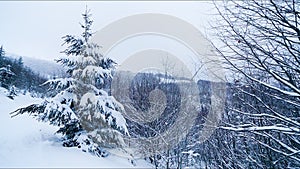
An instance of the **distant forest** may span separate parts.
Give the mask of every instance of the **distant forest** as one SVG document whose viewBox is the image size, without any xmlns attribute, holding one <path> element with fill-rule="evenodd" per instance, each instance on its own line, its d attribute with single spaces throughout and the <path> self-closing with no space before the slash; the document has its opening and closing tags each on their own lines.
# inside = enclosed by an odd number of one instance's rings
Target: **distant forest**
<svg viewBox="0 0 300 169">
<path fill-rule="evenodd" d="M 22 56 L 17 59 L 10 58 L 6 56 L 3 46 L 1 46 L 0 49 L 0 86 L 5 88 L 9 90 L 15 90 L 11 88 L 16 88 L 20 91 L 24 92 L 24 93 L 28 92 L 40 95 L 40 96 L 44 95 L 46 90 L 47 90 L 47 86 L 42 85 L 47 79 L 43 77 L 37 73 L 33 72 L 29 67 L 25 66 L 24 67 Z"/>
</svg>

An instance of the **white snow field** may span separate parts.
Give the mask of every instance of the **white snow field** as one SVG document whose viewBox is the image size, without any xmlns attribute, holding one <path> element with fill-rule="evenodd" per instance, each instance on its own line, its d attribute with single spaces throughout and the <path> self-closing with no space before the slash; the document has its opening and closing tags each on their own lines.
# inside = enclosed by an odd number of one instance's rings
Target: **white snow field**
<svg viewBox="0 0 300 169">
<path fill-rule="evenodd" d="M 143 160 L 135 161 L 136 165 L 132 165 L 128 159 L 112 155 L 105 158 L 101 158 L 94 156 L 89 153 L 86 153 L 75 147 L 63 147 L 61 142 L 59 142 L 59 136 L 54 133 L 59 129 L 46 123 L 39 122 L 27 114 L 22 115 L 11 118 L 9 113 L 19 108 L 35 103 L 40 103 L 42 100 L 38 98 L 32 98 L 29 94 L 25 95 L 19 95 L 12 100 L 5 96 L 7 92 L 2 88 L 0 88 L 0 164 L 0 168 L 16 167 L 29 168 L 36 167 L 40 168 L 45 167 L 49 168 L 52 167 L 87 168 L 91 167 L 104 168 L 152 168 L 151 164 Z"/>
</svg>

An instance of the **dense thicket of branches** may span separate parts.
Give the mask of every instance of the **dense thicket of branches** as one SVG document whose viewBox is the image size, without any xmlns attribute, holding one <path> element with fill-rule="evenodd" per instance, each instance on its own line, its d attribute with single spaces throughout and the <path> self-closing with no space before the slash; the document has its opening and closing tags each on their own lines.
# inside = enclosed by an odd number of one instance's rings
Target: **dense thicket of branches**
<svg viewBox="0 0 300 169">
<path fill-rule="evenodd" d="M 192 133 L 174 149 L 153 157 L 155 165 L 161 167 L 180 167 L 190 166 L 202 168 L 298 168 L 300 164 L 300 71 L 300 1 L 292 0 L 275 1 L 271 0 L 263 0 L 261 1 L 229 1 L 216 3 L 220 18 L 215 24 L 216 38 L 220 41 L 215 41 L 216 49 L 222 57 L 229 74 L 230 81 L 228 84 L 226 108 L 221 124 L 209 140 L 201 144 L 196 144 L 192 141 L 195 137 Z"/>
<path fill-rule="evenodd" d="M 227 106 L 227 112 L 224 117 L 223 125 L 220 127 L 224 133 L 219 132 L 219 138 L 210 140 L 211 145 L 217 149 L 215 154 L 219 154 L 214 164 L 227 168 L 283 168 L 300 166 L 300 121 L 299 117 L 300 109 L 300 28 L 299 24 L 300 16 L 300 1 L 270 1 L 233 1 L 227 2 L 221 7 L 217 5 L 219 13 L 222 19 L 216 28 L 217 34 L 220 39 L 223 46 L 219 45 L 217 49 L 222 56 L 232 73 L 229 78 L 233 79 L 232 92 L 230 102 Z"/>
</svg>

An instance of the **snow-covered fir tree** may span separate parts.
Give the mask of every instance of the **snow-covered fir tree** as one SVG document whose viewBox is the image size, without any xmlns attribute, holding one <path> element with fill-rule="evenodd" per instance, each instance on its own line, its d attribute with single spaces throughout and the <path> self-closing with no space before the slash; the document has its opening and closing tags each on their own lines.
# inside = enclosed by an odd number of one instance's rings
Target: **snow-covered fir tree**
<svg viewBox="0 0 300 169">
<path fill-rule="evenodd" d="M 1 67 L 0 70 L 0 87 L 5 87 L 3 88 L 9 89 L 11 87 L 12 79 L 12 78 L 15 74 L 15 73 L 11 71 L 11 66 L 9 65 L 4 66 L 6 67 Z"/>
<path fill-rule="evenodd" d="M 17 96 L 17 90 L 15 86 L 14 85 L 9 88 L 9 93 L 8 91 L 7 97 L 13 100 L 14 100 L 14 97 Z"/>
<path fill-rule="evenodd" d="M 63 145 L 68 147 L 73 146 L 77 146 L 85 151 L 91 152 L 99 156 L 105 156 L 106 152 L 101 148 L 110 148 L 121 147 L 125 144 L 122 135 L 128 134 L 125 120 L 121 113 L 124 110 L 121 104 L 114 99 L 114 97 L 109 95 L 102 87 L 106 80 L 111 78 L 116 64 L 112 59 L 104 57 L 100 52 L 100 47 L 96 44 L 89 41 L 92 35 L 91 28 L 93 21 L 90 19 L 91 15 L 87 9 L 83 15 L 84 23 L 80 25 L 84 30 L 81 37 L 69 35 L 63 36 L 64 44 L 69 46 L 62 52 L 67 56 L 58 60 L 64 66 L 68 68 L 67 72 L 69 76 L 66 78 L 59 78 L 48 81 L 44 84 L 48 84 L 52 87 L 49 89 L 57 93 L 55 96 L 46 100 L 40 104 L 34 104 L 24 108 L 19 109 L 13 112 L 12 116 L 19 114 L 28 113 L 38 118 L 36 119 L 61 127 L 57 132 L 63 134 Z"/>
<path fill-rule="evenodd" d="M 2 60 L 5 55 L 5 52 L 2 45 L 1 44 L 0 51 L 0 62 Z"/>
</svg>

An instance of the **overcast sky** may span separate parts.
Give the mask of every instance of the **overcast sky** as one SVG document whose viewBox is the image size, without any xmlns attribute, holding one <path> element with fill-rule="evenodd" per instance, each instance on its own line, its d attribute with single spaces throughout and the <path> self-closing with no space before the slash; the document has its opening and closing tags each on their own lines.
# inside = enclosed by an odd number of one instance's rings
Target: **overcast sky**
<svg viewBox="0 0 300 169">
<path fill-rule="evenodd" d="M 28 56 L 43 59 L 52 60 L 61 56 L 60 52 L 65 48 L 61 47 L 62 41 L 61 37 L 67 34 L 76 35 L 80 35 L 81 29 L 78 22 L 82 22 L 81 14 L 85 9 L 86 4 L 90 8 L 93 15 L 92 17 L 94 21 L 93 28 L 96 31 L 113 22 L 124 17 L 136 14 L 149 13 L 156 13 L 167 14 L 178 17 L 192 24 L 205 34 L 205 28 L 213 10 L 213 5 L 211 1 L 185 2 L 113 2 L 106 1 L 96 2 L 73 2 L 69 1 L 61 2 L 33 2 L 35 1 L 26 2 L 20 1 L 6 2 L 0 1 L 0 18 L 1 22 L 0 31 L 0 45 L 3 45 L 5 49 L 8 53 L 12 53 L 24 56 Z"/>
</svg>

